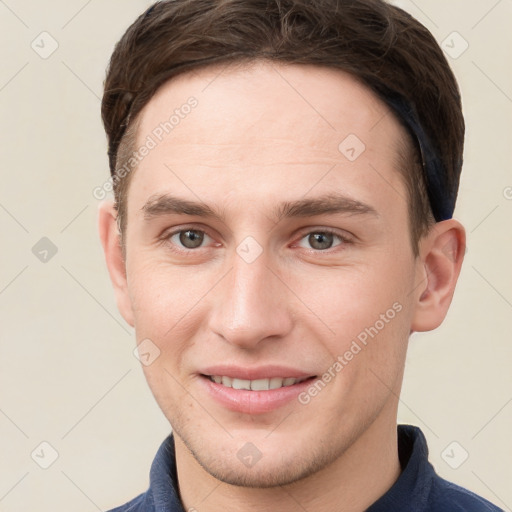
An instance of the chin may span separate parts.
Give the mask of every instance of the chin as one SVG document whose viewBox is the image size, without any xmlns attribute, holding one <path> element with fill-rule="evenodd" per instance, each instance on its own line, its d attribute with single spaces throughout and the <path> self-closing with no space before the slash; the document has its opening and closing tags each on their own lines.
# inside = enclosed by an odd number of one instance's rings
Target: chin
<svg viewBox="0 0 512 512">
<path fill-rule="evenodd" d="M 199 465 L 210 475 L 216 479 L 230 485 L 253 488 L 272 488 L 292 484 L 313 475 L 332 463 L 340 455 L 327 443 L 324 450 L 322 445 L 316 447 L 303 448 L 309 444 L 296 438 L 294 443 L 281 440 L 271 443 L 260 437 L 254 444 L 249 441 L 239 441 L 235 438 L 226 440 L 226 444 L 202 439 L 196 439 L 192 436 L 182 436 L 174 430 Z M 256 443 L 262 450 L 257 449 Z"/>
</svg>

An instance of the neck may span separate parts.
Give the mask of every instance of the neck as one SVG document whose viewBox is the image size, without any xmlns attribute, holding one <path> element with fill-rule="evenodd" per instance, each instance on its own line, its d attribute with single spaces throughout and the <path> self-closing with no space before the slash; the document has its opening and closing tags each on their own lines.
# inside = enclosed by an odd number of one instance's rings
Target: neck
<svg viewBox="0 0 512 512">
<path fill-rule="evenodd" d="M 343 454 L 331 464 L 314 474 L 290 485 L 268 488 L 252 488 L 235 486 L 221 482 L 205 471 L 192 456 L 179 437 L 175 436 L 176 458 L 181 499 L 186 510 L 199 510 L 207 512 L 229 512 L 269 510 L 279 510 L 283 512 L 295 512 L 299 509 L 320 512 L 336 510 L 342 512 L 362 512 L 390 489 L 400 474 L 397 443 L 396 410 L 387 414 L 383 412 Z"/>
</svg>

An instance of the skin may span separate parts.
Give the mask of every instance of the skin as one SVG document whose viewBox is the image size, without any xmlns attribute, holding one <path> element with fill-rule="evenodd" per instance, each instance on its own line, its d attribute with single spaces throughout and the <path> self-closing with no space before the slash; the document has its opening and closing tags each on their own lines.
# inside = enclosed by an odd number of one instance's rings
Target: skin
<svg viewBox="0 0 512 512">
<path fill-rule="evenodd" d="M 465 229 L 454 219 L 438 223 L 420 242 L 418 258 L 413 255 L 409 232 L 405 186 L 396 167 L 395 142 L 405 135 L 401 126 L 371 91 L 343 71 L 307 66 L 254 62 L 251 66 L 207 68 L 180 76 L 164 85 L 143 109 L 138 136 L 139 143 L 193 94 L 199 105 L 140 162 L 129 186 L 124 260 L 112 204 L 105 201 L 99 209 L 100 234 L 121 314 L 135 329 L 138 342 L 148 338 L 160 349 L 160 356 L 144 370 L 149 386 L 174 430 L 180 494 L 185 507 L 205 511 L 269 510 L 296 511 L 299 503 L 307 511 L 362 511 L 387 491 L 400 475 L 396 434 L 397 407 L 410 332 L 433 330 L 443 321 L 451 301 L 464 256 Z M 321 376 L 349 349 L 353 340 L 397 302 L 402 308 L 306 406 L 295 400 L 269 412 L 256 414 L 233 412 L 211 398 L 198 371 L 208 365 L 230 363 L 244 368 L 277 364 L 299 369 L 308 375 Z M 375 213 L 344 212 L 275 219 L 273 211 L 280 202 L 314 198 L 335 192 L 369 206 Z M 143 207 L 163 193 L 202 203 L 223 214 L 223 219 L 169 213 L 148 215 Z M 349 161 L 337 147 L 350 134 L 355 134 L 367 148 L 354 162 Z M 261 246 L 262 254 L 249 264 L 235 250 L 248 235 Z M 187 249 L 171 231 L 203 230 L 206 234 L 200 247 Z M 242 464 L 236 453 L 250 441 L 263 456 L 252 468 Z M 308 235 L 333 229 L 332 247 L 322 248 Z"/>
</svg>

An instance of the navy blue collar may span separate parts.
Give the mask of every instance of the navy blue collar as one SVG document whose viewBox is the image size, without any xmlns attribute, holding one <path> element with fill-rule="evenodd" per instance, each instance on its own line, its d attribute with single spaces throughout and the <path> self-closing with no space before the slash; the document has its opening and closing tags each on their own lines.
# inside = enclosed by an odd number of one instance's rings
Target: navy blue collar
<svg viewBox="0 0 512 512">
<path fill-rule="evenodd" d="M 406 425 L 398 425 L 398 446 L 399 458 L 402 471 L 398 479 L 388 492 L 370 507 L 366 512 L 415 511 L 424 510 L 424 504 L 428 502 L 435 474 L 433 467 L 428 461 L 428 450 L 426 440 L 421 430 L 417 427 Z"/>
</svg>

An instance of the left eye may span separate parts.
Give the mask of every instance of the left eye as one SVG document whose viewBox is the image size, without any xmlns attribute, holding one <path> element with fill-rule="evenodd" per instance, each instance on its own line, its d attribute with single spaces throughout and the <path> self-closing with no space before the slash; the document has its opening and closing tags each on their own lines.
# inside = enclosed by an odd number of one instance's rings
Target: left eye
<svg viewBox="0 0 512 512">
<path fill-rule="evenodd" d="M 303 237 L 300 241 L 306 240 L 310 247 L 316 250 L 323 250 L 330 249 L 331 247 L 339 245 L 345 241 L 343 237 L 334 233 L 327 231 L 318 231 L 316 232 L 312 232 Z M 333 246 L 333 242 L 336 238 L 341 241 L 337 244 Z"/>
<path fill-rule="evenodd" d="M 181 245 L 186 249 L 194 249 L 200 247 L 203 242 L 205 238 L 210 239 L 210 238 L 204 231 L 189 229 L 175 232 L 169 236 L 169 240 L 174 244 Z"/>
</svg>

